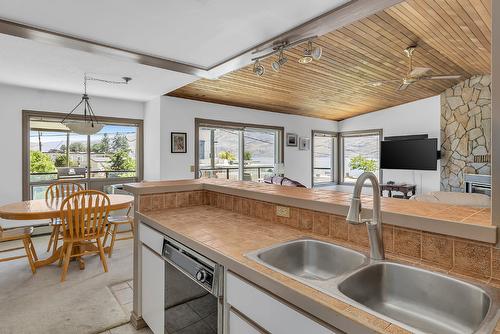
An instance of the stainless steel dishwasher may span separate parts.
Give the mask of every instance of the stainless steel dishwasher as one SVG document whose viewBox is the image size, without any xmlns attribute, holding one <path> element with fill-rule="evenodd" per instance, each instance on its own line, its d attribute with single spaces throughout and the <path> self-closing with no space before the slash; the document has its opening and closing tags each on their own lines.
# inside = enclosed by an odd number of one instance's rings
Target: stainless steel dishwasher
<svg viewBox="0 0 500 334">
<path fill-rule="evenodd" d="M 171 334 L 195 333 L 200 334 L 222 334 L 223 322 L 223 267 L 202 255 L 169 237 L 165 237 L 162 254 L 165 262 L 165 332 Z"/>
</svg>

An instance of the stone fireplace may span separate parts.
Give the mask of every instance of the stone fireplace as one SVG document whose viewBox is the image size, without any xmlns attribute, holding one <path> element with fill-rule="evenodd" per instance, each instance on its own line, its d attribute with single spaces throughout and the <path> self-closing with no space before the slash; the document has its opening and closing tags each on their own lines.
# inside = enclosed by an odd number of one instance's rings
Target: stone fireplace
<svg viewBox="0 0 500 334">
<path fill-rule="evenodd" d="M 441 190 L 461 192 L 465 190 L 464 174 L 474 174 L 491 175 L 491 75 L 487 75 L 476 75 L 446 90 L 441 96 Z"/>
</svg>

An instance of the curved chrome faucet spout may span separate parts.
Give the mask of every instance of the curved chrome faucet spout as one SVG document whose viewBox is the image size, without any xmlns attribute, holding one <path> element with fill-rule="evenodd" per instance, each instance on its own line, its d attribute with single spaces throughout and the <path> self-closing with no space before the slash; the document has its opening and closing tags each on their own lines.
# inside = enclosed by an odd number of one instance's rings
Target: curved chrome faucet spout
<svg viewBox="0 0 500 334">
<path fill-rule="evenodd" d="M 354 224 L 359 224 L 366 223 L 367 225 L 370 248 L 370 258 L 377 260 L 381 260 L 385 259 L 382 235 L 381 210 L 380 205 L 380 188 L 379 183 L 375 175 L 369 172 L 366 172 L 359 176 L 355 185 L 351 202 L 348 214 L 346 218 L 347 223 Z M 361 218 L 362 204 L 360 197 L 362 188 L 366 180 L 370 180 L 372 185 L 373 197 L 373 214 L 372 219 L 365 220 Z"/>
</svg>

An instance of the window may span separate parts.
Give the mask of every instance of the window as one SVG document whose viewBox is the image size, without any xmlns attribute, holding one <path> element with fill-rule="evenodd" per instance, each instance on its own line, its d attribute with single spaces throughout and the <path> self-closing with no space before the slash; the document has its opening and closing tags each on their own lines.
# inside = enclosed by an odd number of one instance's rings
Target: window
<svg viewBox="0 0 500 334">
<path fill-rule="evenodd" d="M 365 171 L 372 172 L 381 179 L 381 173 L 379 168 L 380 156 L 380 143 L 382 136 L 381 130 L 374 130 L 370 131 L 364 131 L 344 133 L 341 134 L 341 143 L 342 157 L 341 161 L 342 167 L 342 183 L 355 183 L 358 177 Z"/>
<path fill-rule="evenodd" d="M 276 163 L 283 161 L 282 154 L 283 128 L 261 126 L 197 119 L 196 124 L 197 143 L 196 178 L 221 178 L 239 180 L 251 180 L 255 181 L 272 175 Z"/>
<path fill-rule="evenodd" d="M 99 133 L 90 136 L 74 134 L 61 122 L 63 115 L 52 113 L 24 112 L 23 117 L 24 131 L 27 142 L 24 146 L 25 162 L 23 166 L 24 173 L 23 192 L 23 199 L 37 199 L 44 198 L 45 191 L 52 182 L 63 179 L 77 180 L 86 188 L 106 191 L 113 184 L 136 181 L 140 179 L 140 168 L 142 164 L 140 151 L 139 138 L 142 131 L 142 121 L 138 120 L 117 119 L 105 118 L 99 120 L 106 125 Z"/>
<path fill-rule="evenodd" d="M 336 156 L 336 150 L 337 136 L 335 133 L 320 131 L 313 131 L 312 136 L 312 167 L 313 173 L 312 182 L 313 186 L 323 185 L 335 182 L 336 178 L 336 170 L 335 166 Z"/>
</svg>

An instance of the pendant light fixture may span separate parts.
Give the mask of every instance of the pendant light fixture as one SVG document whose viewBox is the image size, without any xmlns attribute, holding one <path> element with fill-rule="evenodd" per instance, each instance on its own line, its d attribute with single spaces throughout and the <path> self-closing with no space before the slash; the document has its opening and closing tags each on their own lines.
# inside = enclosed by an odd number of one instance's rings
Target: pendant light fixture
<svg viewBox="0 0 500 334">
<path fill-rule="evenodd" d="M 132 79 L 129 77 L 123 77 L 122 80 L 124 81 L 114 81 L 101 79 L 90 77 L 85 74 L 84 77 L 84 92 L 81 99 L 77 105 L 67 114 L 61 122 L 63 124 L 73 132 L 80 135 L 90 135 L 98 133 L 104 126 L 103 124 L 99 123 L 97 118 L 90 103 L 90 98 L 87 93 L 87 82 L 89 80 L 102 82 L 110 84 L 127 84 Z M 83 120 L 71 120 L 70 117 L 73 113 L 76 110 L 83 105 Z"/>
</svg>

